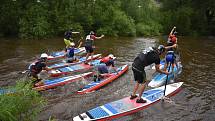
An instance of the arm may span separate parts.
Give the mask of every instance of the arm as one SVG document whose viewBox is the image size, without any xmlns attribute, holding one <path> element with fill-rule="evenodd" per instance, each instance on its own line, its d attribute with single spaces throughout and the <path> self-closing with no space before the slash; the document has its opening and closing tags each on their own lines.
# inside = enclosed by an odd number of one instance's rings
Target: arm
<svg viewBox="0 0 215 121">
<path fill-rule="evenodd" d="M 79 44 L 77 48 L 80 48 L 82 46 L 83 42 L 81 41 L 83 41 L 83 37 L 81 37 L 78 42 Z"/>
<path fill-rule="evenodd" d="M 169 36 L 173 35 L 174 30 L 175 32 L 176 27 L 174 26 L 169 35 Z"/>
<path fill-rule="evenodd" d="M 168 75 L 170 73 L 165 71 L 164 71 L 159 68 L 159 64 L 156 64 L 155 67 L 157 72 L 162 73 Z"/>
<path fill-rule="evenodd" d="M 175 45 L 165 47 L 165 49 L 176 48 L 177 48 L 177 44 L 173 44 Z"/>
<path fill-rule="evenodd" d="M 72 32 L 72 34 L 79 34 L 81 32 Z"/>
<path fill-rule="evenodd" d="M 96 37 L 95 35 L 95 39 L 100 39 L 104 37 L 104 35 L 99 36 L 101 37 Z"/>
<path fill-rule="evenodd" d="M 47 66 L 43 68 L 44 70 L 49 71 L 53 69 L 49 68 Z"/>
</svg>

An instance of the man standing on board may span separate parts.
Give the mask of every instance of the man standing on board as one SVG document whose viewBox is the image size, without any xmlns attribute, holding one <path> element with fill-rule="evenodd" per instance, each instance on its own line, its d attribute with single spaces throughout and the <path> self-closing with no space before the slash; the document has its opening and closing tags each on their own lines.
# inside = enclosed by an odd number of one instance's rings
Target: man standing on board
<svg viewBox="0 0 215 121">
<path fill-rule="evenodd" d="M 67 48 L 71 45 L 71 41 L 73 41 L 73 37 L 72 39 L 74 33 L 75 34 L 79 34 L 79 32 L 74 32 L 72 28 L 70 28 L 70 30 L 65 32 L 64 37 L 64 41 L 66 45 L 66 49 L 65 50 L 67 50 Z"/>
<path fill-rule="evenodd" d="M 146 100 L 142 99 L 141 97 L 147 83 L 145 70 L 144 69 L 145 67 L 154 63 L 155 63 L 155 67 L 157 72 L 166 74 L 168 75 L 169 73 L 160 69 L 159 67 L 160 65 L 160 59 L 159 55 L 160 55 L 165 52 L 165 47 L 163 45 L 159 45 L 157 49 L 155 48 L 150 47 L 142 52 L 135 58 L 133 63 L 132 65 L 132 69 L 135 81 L 136 81 L 133 92 L 130 98 L 132 100 L 138 97 L 138 100 L 137 98 L 136 103 L 146 103 Z M 139 86 L 140 86 L 139 96 L 136 95 L 136 91 L 138 90 Z"/>
<path fill-rule="evenodd" d="M 95 36 L 95 34 L 92 30 L 89 35 L 86 36 L 85 47 L 87 53 L 86 58 L 85 64 L 86 64 L 89 62 L 87 61 L 90 55 L 92 58 L 94 53 L 93 54 L 94 49 L 93 51 L 93 46 L 94 40 L 103 38 L 104 36 L 105 35 L 101 35 L 100 37 Z"/>
</svg>

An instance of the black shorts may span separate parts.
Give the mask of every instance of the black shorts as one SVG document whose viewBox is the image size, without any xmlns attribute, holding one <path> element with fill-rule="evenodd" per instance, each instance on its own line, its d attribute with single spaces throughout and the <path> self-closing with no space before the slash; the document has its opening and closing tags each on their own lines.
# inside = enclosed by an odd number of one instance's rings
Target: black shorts
<svg viewBox="0 0 215 121">
<path fill-rule="evenodd" d="M 132 68 L 132 69 L 135 81 L 136 81 L 140 84 L 142 84 L 146 82 L 146 75 L 145 71 L 140 71 L 138 70 L 133 67 Z"/>
<path fill-rule="evenodd" d="M 93 53 L 93 49 L 92 46 L 85 46 L 85 49 L 87 53 Z"/>
<path fill-rule="evenodd" d="M 33 84 L 35 84 L 42 80 L 43 79 L 39 79 L 38 74 L 34 72 L 30 72 L 30 77 L 32 78 L 33 82 Z"/>
</svg>

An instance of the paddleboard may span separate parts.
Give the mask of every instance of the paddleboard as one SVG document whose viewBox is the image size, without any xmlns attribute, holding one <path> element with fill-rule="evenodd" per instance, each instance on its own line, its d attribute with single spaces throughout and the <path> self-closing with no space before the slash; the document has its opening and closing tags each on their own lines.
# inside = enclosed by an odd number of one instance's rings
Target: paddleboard
<svg viewBox="0 0 215 121">
<path fill-rule="evenodd" d="M 98 107 L 92 109 L 84 113 L 78 115 L 73 118 L 73 121 L 105 121 L 109 120 L 134 113 L 148 107 L 153 104 L 161 100 L 163 96 L 164 92 L 164 86 L 161 87 L 145 91 L 141 97 L 147 101 L 146 103 L 136 103 L 136 99 L 130 100 L 130 96 L 113 102 L 108 103 Z M 170 84 L 166 86 L 166 95 L 168 96 L 172 96 L 178 92 L 180 91 L 180 87 L 182 86 L 183 82 L 180 82 L 176 83 Z"/>
<path fill-rule="evenodd" d="M 57 51 L 59 52 L 55 52 L 51 53 L 48 57 L 48 60 L 52 60 L 61 58 L 65 57 L 65 51 Z M 74 53 L 77 54 L 84 53 L 85 52 L 85 48 L 83 47 L 79 48 L 75 48 Z"/>
<path fill-rule="evenodd" d="M 148 86 L 153 87 L 158 87 L 164 85 L 166 81 L 167 77 L 167 76 L 166 74 L 162 74 L 157 72 L 154 74 L 153 75 L 152 79 L 149 83 Z M 177 63 L 178 67 L 178 69 L 175 65 L 172 73 L 172 67 L 171 65 L 170 70 L 171 74 L 168 75 L 168 81 L 167 79 L 168 84 L 171 80 L 175 80 L 173 79 L 182 72 L 182 67 L 181 62 L 179 62 Z M 164 66 L 161 66 L 161 68 L 162 70 Z M 168 66 L 167 70 L 169 68 Z"/>
<path fill-rule="evenodd" d="M 52 79 L 44 80 L 44 85 L 39 86 L 32 88 L 39 91 L 41 90 L 44 90 L 52 88 L 59 86 L 61 86 L 75 81 L 79 80 L 84 77 L 89 76 L 93 74 L 93 72 L 89 72 L 81 74 L 70 76 L 60 78 L 56 78 Z"/>
<path fill-rule="evenodd" d="M 63 62 L 55 64 L 48 66 L 48 67 L 53 69 L 60 68 L 72 65 L 83 63 L 86 59 L 86 57 L 83 57 L 79 58 L 77 62 L 71 63 Z M 88 61 L 90 61 L 98 58 L 101 57 L 101 54 L 95 54 L 97 55 L 93 55 L 93 58 L 91 55 L 88 59 Z"/>
<path fill-rule="evenodd" d="M 14 88 L 10 88 L 6 89 L 0 89 L 0 95 L 9 94 L 11 94 L 16 92 L 16 89 Z"/>
<path fill-rule="evenodd" d="M 115 80 L 120 76 L 125 73 L 128 69 L 128 65 L 123 65 L 125 66 L 122 66 L 118 68 L 117 67 L 117 72 L 111 73 L 107 75 L 109 76 L 106 76 L 100 80 L 95 82 L 94 81 L 88 84 L 82 88 L 81 88 L 76 92 L 79 94 L 83 94 L 91 92 L 98 89 L 107 84 Z"/>
<path fill-rule="evenodd" d="M 55 69 L 48 72 L 48 74 L 52 77 L 57 77 L 62 75 L 66 75 L 74 72 L 79 72 L 79 71 L 92 69 L 94 67 L 105 63 L 100 63 L 100 60 L 102 59 L 97 59 L 92 61 L 91 60 L 90 64 L 86 64 L 82 63 L 81 64 L 73 65 L 66 67 Z M 115 56 L 114 60 L 116 58 Z"/>
</svg>

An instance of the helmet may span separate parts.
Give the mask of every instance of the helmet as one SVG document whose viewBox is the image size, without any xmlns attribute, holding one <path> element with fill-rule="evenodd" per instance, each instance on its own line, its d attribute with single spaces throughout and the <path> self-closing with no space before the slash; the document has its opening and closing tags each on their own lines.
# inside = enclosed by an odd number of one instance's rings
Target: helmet
<svg viewBox="0 0 215 121">
<path fill-rule="evenodd" d="M 112 59 L 114 58 L 114 55 L 113 54 L 109 54 L 108 57 Z"/>
<path fill-rule="evenodd" d="M 159 45 L 158 48 L 159 54 L 163 53 L 165 51 L 165 47 L 163 45 Z"/>
<path fill-rule="evenodd" d="M 92 31 L 90 31 L 90 35 L 94 35 L 96 34 Z"/>
<path fill-rule="evenodd" d="M 41 58 L 47 58 L 49 56 L 45 53 L 42 53 L 40 57 Z"/>
<path fill-rule="evenodd" d="M 75 46 L 75 44 L 76 43 L 72 42 L 71 41 L 70 46 Z"/>
</svg>

